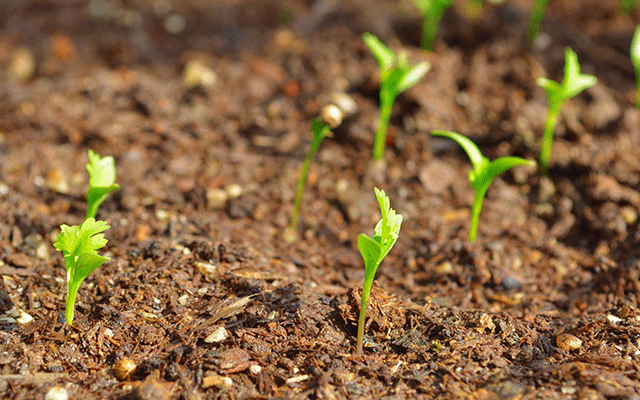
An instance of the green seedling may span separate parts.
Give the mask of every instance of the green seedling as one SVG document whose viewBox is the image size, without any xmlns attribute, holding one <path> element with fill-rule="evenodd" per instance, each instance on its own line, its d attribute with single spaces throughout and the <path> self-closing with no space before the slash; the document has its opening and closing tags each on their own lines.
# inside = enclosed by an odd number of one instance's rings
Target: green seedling
<svg viewBox="0 0 640 400">
<path fill-rule="evenodd" d="M 469 242 L 476 242 L 480 214 L 484 198 L 490 185 L 497 176 L 506 171 L 516 166 L 523 165 L 535 165 L 535 162 L 512 156 L 500 157 L 492 161 L 482 155 L 476 144 L 466 137 L 456 132 L 435 130 L 430 133 L 436 136 L 446 137 L 455 141 L 465 150 L 472 164 L 473 168 L 469 173 L 469 180 L 474 191 L 474 198 L 471 213 L 471 219 L 468 237 Z"/>
<path fill-rule="evenodd" d="M 634 66 L 636 77 L 636 107 L 640 110 L 640 24 L 636 29 L 632 40 L 630 53 L 633 66 Z"/>
<path fill-rule="evenodd" d="M 434 47 L 435 37 L 437 33 L 439 23 L 446 10 L 453 4 L 453 0 L 412 0 L 415 5 L 418 9 L 423 21 L 421 43 L 421 48 L 424 50 L 432 51 Z M 472 0 L 476 3 L 482 0 Z"/>
<path fill-rule="evenodd" d="M 557 123 L 560 110 L 563 103 L 572 98 L 584 90 L 597 84 L 597 78 L 594 76 L 580 73 L 580 67 L 576 53 L 571 49 L 567 47 L 565 50 L 565 63 L 563 80 L 561 84 L 555 81 L 542 77 L 538 78 L 537 83 L 540 86 L 546 91 L 548 102 L 548 114 L 546 122 L 541 146 L 540 161 L 540 172 L 545 176 L 548 172 L 548 168 L 553 138 L 553 134 Z"/>
<path fill-rule="evenodd" d="M 379 63 L 380 69 L 380 112 L 379 121 L 374 141 L 373 154 L 373 160 L 383 160 L 388 125 L 394 103 L 397 96 L 402 92 L 415 85 L 428 71 L 431 66 L 426 60 L 415 65 L 408 65 L 406 53 L 400 53 L 398 57 L 374 35 L 364 32 L 363 39 Z"/>
<path fill-rule="evenodd" d="M 85 166 L 90 176 L 89 181 L 89 188 L 87 192 L 87 208 L 85 218 L 95 217 L 99 207 L 106 198 L 108 194 L 118 189 L 120 186 L 115 183 L 116 177 L 115 163 L 113 157 L 109 156 L 102 158 L 90 149 L 88 151 L 89 163 Z"/>
<path fill-rule="evenodd" d="M 365 275 L 361 298 L 361 306 L 358 323 L 357 344 L 357 353 L 362 355 L 364 334 L 364 325 L 367 307 L 371 290 L 376 272 L 380 264 L 397 240 L 403 219 L 402 215 L 396 213 L 390 206 L 390 202 L 384 191 L 374 188 L 381 212 L 381 219 L 374 228 L 374 236 L 372 238 L 364 234 L 358 235 L 358 247 L 364 261 L 365 267 Z"/>
<path fill-rule="evenodd" d="M 531 46 L 533 45 L 540 31 L 541 27 L 549 0 L 534 0 L 534 1 L 527 29 L 526 36 L 526 42 Z"/>
<path fill-rule="evenodd" d="M 65 313 L 66 322 L 72 326 L 74 315 L 75 301 L 76 295 L 81 284 L 88 275 L 110 258 L 98 255 L 97 250 L 101 249 L 107 242 L 102 233 L 110 227 L 103 221 L 97 221 L 91 217 L 83 222 L 80 226 L 76 226 L 60 225 L 61 232 L 58 236 L 54 245 L 57 250 L 63 252 L 67 277 L 67 297 Z"/>
<path fill-rule="evenodd" d="M 296 236 L 296 229 L 301 207 L 303 193 L 312 161 L 319 148 L 321 143 L 326 137 L 331 135 L 330 126 L 323 122 L 321 118 L 315 118 L 312 123 L 311 128 L 313 136 L 309 150 L 306 156 L 298 179 L 297 184 L 294 202 L 294 207 L 287 232 L 285 234 L 285 240 L 289 243 L 294 243 Z"/>
</svg>

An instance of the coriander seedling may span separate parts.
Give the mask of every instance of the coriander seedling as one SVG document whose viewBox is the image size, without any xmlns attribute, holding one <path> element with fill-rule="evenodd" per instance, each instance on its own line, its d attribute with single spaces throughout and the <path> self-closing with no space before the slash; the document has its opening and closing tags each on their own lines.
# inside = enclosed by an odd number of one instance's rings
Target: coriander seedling
<svg viewBox="0 0 640 400">
<path fill-rule="evenodd" d="M 376 37 L 370 33 L 364 32 L 363 37 L 366 44 L 372 52 L 380 65 L 380 113 L 378 125 L 374 140 L 373 155 L 374 160 L 383 160 L 387 129 L 392 110 L 396 97 L 402 92 L 415 85 L 428 71 L 431 66 L 426 60 L 415 65 L 408 65 L 406 53 L 400 53 L 398 57 Z"/>
<path fill-rule="evenodd" d="M 76 295 L 81 284 L 88 275 L 110 258 L 98 255 L 97 250 L 101 249 L 107 242 L 102 233 L 110 227 L 105 221 L 96 221 L 92 216 L 83 222 L 80 226 L 76 226 L 60 225 L 61 232 L 58 236 L 54 245 L 57 250 L 63 252 L 67 277 L 67 296 L 65 314 L 66 322 L 71 326 L 73 321 Z"/>
<path fill-rule="evenodd" d="M 580 73 L 580 67 L 576 53 L 571 49 L 567 47 L 565 50 L 565 63 L 563 80 L 561 84 L 555 81 L 542 77 L 538 78 L 537 83 L 540 86 L 546 91 L 548 102 L 548 114 L 546 122 L 541 146 L 540 161 L 540 172 L 545 176 L 548 172 L 548 167 L 552 145 L 553 135 L 557 122 L 561 106 L 567 100 L 572 98 L 584 90 L 597 84 L 597 78 L 594 76 Z"/>
<path fill-rule="evenodd" d="M 329 124 L 323 122 L 321 118 L 315 118 L 312 123 L 311 128 L 313 135 L 309 150 L 306 156 L 298 179 L 294 201 L 294 208 L 291 217 L 289 226 L 285 234 L 285 240 L 289 243 L 294 243 L 296 236 L 297 223 L 300 212 L 303 193 L 310 167 L 314 157 L 318 150 L 320 145 L 324 138 L 331 135 L 330 126 Z"/>
<path fill-rule="evenodd" d="M 120 187 L 115 183 L 116 177 L 115 163 L 113 157 L 109 156 L 102 158 L 90 149 L 88 151 L 89 163 L 85 166 L 90 176 L 89 181 L 89 188 L 87 192 L 87 208 L 85 218 L 95 217 L 99 207 L 109 194 Z"/>
<path fill-rule="evenodd" d="M 635 71 L 636 77 L 636 107 L 640 110 L 640 24 L 636 29 L 632 41 L 630 54 L 633 66 Z"/>
<path fill-rule="evenodd" d="M 372 238 L 364 234 L 358 235 L 358 247 L 365 264 L 365 275 L 361 298 L 361 306 L 358 323 L 357 346 L 357 353 L 361 354 L 363 349 L 364 327 L 367 306 L 376 271 L 384 258 L 393 246 L 397 240 L 403 219 L 402 215 L 396 213 L 390 206 L 390 202 L 384 191 L 374 188 L 381 212 L 381 219 L 374 228 L 374 234 Z"/>
<path fill-rule="evenodd" d="M 469 173 L 469 180 L 474 191 L 474 198 L 471 213 L 471 219 L 468 237 L 468 242 L 476 242 L 480 214 L 485 195 L 490 185 L 497 176 L 506 171 L 516 166 L 523 165 L 535 165 L 535 162 L 512 156 L 500 157 L 492 161 L 482 155 L 476 144 L 466 137 L 456 132 L 437 130 L 433 130 L 430 135 L 445 137 L 454 140 L 464 149 L 471 161 L 473 168 Z"/>
<path fill-rule="evenodd" d="M 534 2 L 530 16 L 526 34 L 526 42 L 532 47 L 540 31 L 545 12 L 548 4 L 549 0 L 534 0 Z"/>
<path fill-rule="evenodd" d="M 439 23 L 446 10 L 453 4 L 453 0 L 412 0 L 422 17 L 423 21 L 421 44 L 421 48 L 424 50 L 433 51 L 435 39 Z M 478 0 L 472 0 L 477 4 Z"/>
</svg>

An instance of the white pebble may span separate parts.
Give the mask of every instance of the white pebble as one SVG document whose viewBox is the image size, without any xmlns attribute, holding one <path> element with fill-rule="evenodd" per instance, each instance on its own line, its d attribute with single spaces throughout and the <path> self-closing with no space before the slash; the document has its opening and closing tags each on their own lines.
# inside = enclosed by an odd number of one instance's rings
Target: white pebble
<svg viewBox="0 0 640 400">
<path fill-rule="evenodd" d="M 222 326 L 220 326 L 205 338 L 204 341 L 207 343 L 217 343 L 221 342 L 225 340 L 230 336 L 228 331 Z"/>
<path fill-rule="evenodd" d="M 46 400 L 66 400 L 69 398 L 67 390 L 63 387 L 59 386 L 53 386 L 46 394 L 44 398 Z"/>
</svg>

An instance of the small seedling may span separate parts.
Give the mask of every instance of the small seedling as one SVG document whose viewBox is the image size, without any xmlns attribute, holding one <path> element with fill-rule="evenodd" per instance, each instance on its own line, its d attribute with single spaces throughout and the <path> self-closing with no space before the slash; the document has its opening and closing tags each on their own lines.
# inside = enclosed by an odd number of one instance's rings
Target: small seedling
<svg viewBox="0 0 640 400">
<path fill-rule="evenodd" d="M 96 221 L 94 218 L 90 217 L 79 226 L 60 225 L 61 232 L 58 236 L 54 245 L 57 250 L 63 252 L 67 277 L 67 297 L 65 313 L 66 322 L 71 326 L 73 321 L 76 295 L 81 284 L 88 275 L 110 258 L 98 255 L 97 250 L 101 249 L 107 242 L 102 233 L 110 227 L 103 221 Z"/>
<path fill-rule="evenodd" d="M 468 242 L 475 242 L 477 235 L 480 214 L 485 195 L 490 185 L 497 176 L 506 171 L 516 166 L 523 165 L 535 165 L 535 162 L 512 156 L 500 157 L 492 161 L 482 155 L 476 144 L 466 137 L 456 132 L 438 130 L 433 130 L 431 134 L 437 136 L 445 137 L 454 140 L 464 149 L 471 161 L 473 168 L 469 173 L 469 180 L 474 191 L 474 198 L 472 206 L 470 227 L 468 237 Z"/>
<path fill-rule="evenodd" d="M 545 12 L 548 4 L 549 0 L 534 0 L 533 7 L 531 12 L 526 34 L 526 42 L 532 47 L 540 31 Z"/>
<path fill-rule="evenodd" d="M 294 243 L 296 236 L 296 229 L 301 207 L 302 197 L 309 171 L 313 159 L 318 150 L 320 145 L 324 138 L 331 135 L 330 126 L 326 123 L 323 122 L 321 118 L 315 118 L 312 123 L 311 128 L 313 135 L 309 150 L 306 156 L 298 179 L 297 184 L 294 202 L 294 208 L 291 217 L 289 226 L 285 235 L 285 240 L 289 243 Z"/>
<path fill-rule="evenodd" d="M 388 125 L 394 103 L 397 96 L 402 92 L 415 85 L 428 71 L 431 66 L 426 60 L 415 65 L 408 65 L 406 53 L 401 53 L 398 57 L 376 37 L 366 31 L 363 35 L 363 39 L 378 61 L 380 68 L 380 112 L 379 121 L 374 141 L 373 154 L 373 160 L 383 160 Z"/>
<path fill-rule="evenodd" d="M 412 0 L 422 17 L 423 21 L 421 44 L 421 48 L 424 50 L 432 51 L 434 47 L 435 37 L 437 33 L 439 23 L 446 10 L 453 4 L 453 0 Z M 480 8 L 481 6 L 481 0 L 473 0 L 474 4 L 480 1 Z"/>
<path fill-rule="evenodd" d="M 108 194 L 118 189 L 120 186 L 115 183 L 116 177 L 115 163 L 113 157 L 109 156 L 102 158 L 90 149 L 88 151 L 89 163 L 85 166 L 90 176 L 89 181 L 89 188 L 87 192 L 87 208 L 85 218 L 95 217 L 99 207 L 106 198 Z"/>
<path fill-rule="evenodd" d="M 563 80 L 561 84 L 555 81 L 541 77 L 537 79 L 537 84 L 543 88 L 547 93 L 548 105 L 548 114 L 546 122 L 541 146 L 540 161 L 540 172 L 545 176 L 548 172 L 548 167 L 552 145 L 553 135 L 557 122 L 561 106 L 567 100 L 572 98 L 584 90 L 597 84 L 597 78 L 594 76 L 580 73 L 580 67 L 576 53 L 571 49 L 567 47 L 565 50 L 565 63 Z"/>
<path fill-rule="evenodd" d="M 364 327 L 367 306 L 376 271 L 384 258 L 393 246 L 397 240 L 403 219 L 402 215 L 396 213 L 390 206 L 390 202 L 384 191 L 374 188 L 381 212 L 381 219 L 374 228 L 374 236 L 372 238 L 364 234 L 358 235 L 358 247 L 364 261 L 365 267 L 365 275 L 361 298 L 361 306 L 358 323 L 357 346 L 357 353 L 361 354 L 363 349 Z"/>
<path fill-rule="evenodd" d="M 634 67 L 636 76 L 636 107 L 640 110 L 640 24 L 636 29 L 633 37 L 630 51 L 632 63 Z"/>
<path fill-rule="evenodd" d="M 632 9 L 636 6 L 637 0 L 620 0 L 618 6 L 618 8 L 623 14 L 628 15 L 631 13 Z"/>
</svg>

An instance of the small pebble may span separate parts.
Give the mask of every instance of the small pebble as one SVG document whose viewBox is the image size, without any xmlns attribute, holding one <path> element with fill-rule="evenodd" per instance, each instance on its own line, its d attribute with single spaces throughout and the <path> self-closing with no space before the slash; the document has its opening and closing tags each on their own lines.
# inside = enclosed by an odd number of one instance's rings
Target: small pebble
<svg viewBox="0 0 640 400">
<path fill-rule="evenodd" d="M 206 191 L 207 206 L 211 209 L 220 209 L 224 208 L 226 204 L 229 197 L 227 191 L 222 189 L 210 189 Z"/>
<path fill-rule="evenodd" d="M 231 184 L 226 187 L 226 191 L 228 196 L 230 199 L 234 199 L 239 197 L 243 194 L 243 190 L 241 186 L 237 184 Z"/>
<path fill-rule="evenodd" d="M 36 62 L 32 53 L 27 48 L 18 48 L 13 52 L 9 67 L 7 71 L 10 77 L 18 81 L 27 81 L 34 75 L 36 68 Z"/>
<path fill-rule="evenodd" d="M 137 368 L 136 363 L 132 360 L 128 358 L 122 358 L 115 364 L 114 369 L 114 374 L 118 380 L 123 381 L 129 379 L 133 374 Z"/>
<path fill-rule="evenodd" d="M 572 334 L 564 333 L 556 337 L 556 342 L 557 346 L 563 350 L 568 351 L 574 350 L 580 348 L 582 344 L 582 340 Z"/>
<path fill-rule="evenodd" d="M 622 319 L 614 315 L 609 314 L 607 317 L 606 317 L 609 323 L 614 324 L 620 323 L 622 320 Z"/>
<path fill-rule="evenodd" d="M 228 331 L 226 330 L 224 326 L 221 326 L 216 329 L 203 340 L 207 343 L 217 343 L 221 342 L 225 340 L 230 336 Z"/>
<path fill-rule="evenodd" d="M 260 374 L 258 373 L 262 372 L 262 368 L 260 365 L 254 364 L 255 365 L 251 365 L 251 366 L 249 369 L 250 372 L 255 375 Z"/>
<path fill-rule="evenodd" d="M 63 387 L 59 386 L 53 386 L 53 387 L 49 389 L 44 398 L 46 400 L 67 400 L 69 397 L 67 390 Z"/>
<path fill-rule="evenodd" d="M 198 60 L 192 60 L 186 64 L 183 71 L 182 80 L 183 85 L 188 89 L 191 89 L 199 85 L 205 88 L 212 88 L 217 82 L 218 78 L 216 73 L 210 68 Z"/>
<path fill-rule="evenodd" d="M 224 389 L 231 387 L 233 385 L 233 381 L 231 378 L 219 375 L 211 375 L 203 378 L 202 383 L 203 388 L 208 388 L 214 386 Z"/>
</svg>

